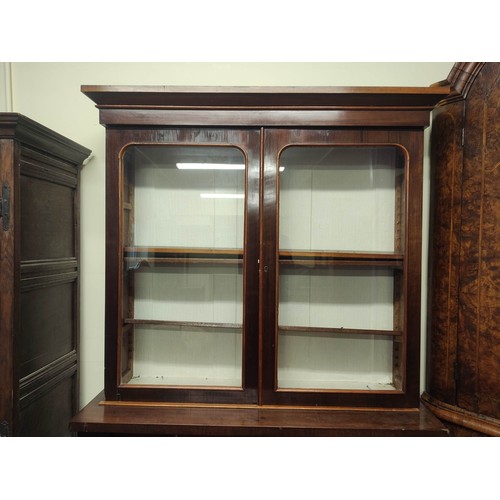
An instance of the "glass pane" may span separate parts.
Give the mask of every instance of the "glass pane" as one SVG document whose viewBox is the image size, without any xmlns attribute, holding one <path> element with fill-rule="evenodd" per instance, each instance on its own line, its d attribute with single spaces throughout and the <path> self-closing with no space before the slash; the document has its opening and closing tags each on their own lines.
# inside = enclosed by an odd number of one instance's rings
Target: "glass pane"
<svg viewBox="0 0 500 500">
<path fill-rule="evenodd" d="M 289 269 L 283 264 L 280 269 L 279 292 L 278 388 L 347 389 L 364 389 L 393 390 L 393 338 L 400 333 L 394 301 L 395 282 L 400 279 L 398 273 L 386 268 L 319 269 L 294 266 Z"/>
<path fill-rule="evenodd" d="M 237 360 L 241 356 L 242 346 L 242 336 L 240 328 L 232 328 L 222 329 L 212 328 L 208 329 L 183 326 L 168 327 L 152 326 L 140 326 L 135 329 L 136 338 L 134 360 L 134 372 L 129 384 L 152 385 L 188 386 L 215 386 L 228 387 L 241 385 L 241 363 Z"/>
<path fill-rule="evenodd" d="M 242 387 L 243 288 L 243 256 L 245 197 L 245 159 L 240 149 L 223 146 L 143 146 L 128 147 L 123 157 L 123 235 L 124 249 L 122 367 L 122 383 L 147 385 L 233 387 Z"/>
<path fill-rule="evenodd" d="M 388 390 L 394 390 L 392 367 L 392 338 L 387 336 L 312 333 L 307 331 L 280 331 L 278 377 L 278 384 L 279 388 L 296 389 L 305 389 L 309 388 L 320 389 Z"/>
<path fill-rule="evenodd" d="M 400 215 L 404 205 L 402 183 L 404 168 L 403 152 L 398 147 L 350 147 L 304 146 L 286 148 L 280 158 L 279 180 L 280 190 L 279 245 L 281 250 L 314 250 L 388 252 L 397 251 L 401 244 L 402 232 Z"/>
<path fill-rule="evenodd" d="M 127 171 L 124 178 L 133 179 L 134 227 L 132 244 L 139 246 L 197 247 L 206 248 L 242 248 L 245 199 L 245 159 L 241 151 L 235 147 L 173 146 L 137 146 L 127 148 L 123 160 Z"/>
<path fill-rule="evenodd" d="M 325 327 L 355 329 L 393 330 L 394 320 L 394 275 L 391 269 L 337 269 L 333 268 L 323 269 L 299 267 L 288 269 L 283 264 L 280 269 L 279 290 L 279 324 L 307 327 Z"/>
<path fill-rule="evenodd" d="M 398 147 L 294 146 L 283 150 L 279 163 L 279 227 L 278 388 L 286 389 L 391 390 L 398 388 L 395 375 L 400 358 L 397 354 L 402 336 L 403 314 L 402 270 L 404 263 L 404 155 Z"/>
</svg>

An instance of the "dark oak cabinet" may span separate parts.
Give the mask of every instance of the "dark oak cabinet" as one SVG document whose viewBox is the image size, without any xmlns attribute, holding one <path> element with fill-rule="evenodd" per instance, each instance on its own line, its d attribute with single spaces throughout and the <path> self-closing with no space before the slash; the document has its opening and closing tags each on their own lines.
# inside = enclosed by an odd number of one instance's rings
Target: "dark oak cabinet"
<svg viewBox="0 0 500 500">
<path fill-rule="evenodd" d="M 419 380 L 422 180 L 423 129 L 428 125 L 431 108 L 449 92 L 446 88 L 197 88 L 84 86 L 81 90 L 96 103 L 106 129 L 107 181 L 106 327 L 105 394 L 98 411 L 114 420 L 114 425 L 93 425 L 83 413 L 73 421 L 73 429 L 123 433 L 130 408 L 194 409 L 208 412 L 189 426 L 191 433 L 210 432 L 223 409 L 237 416 L 245 433 L 245 421 L 255 419 L 254 410 L 275 410 L 278 419 L 291 420 L 285 413 L 301 407 L 305 412 L 344 408 L 408 411 L 419 420 Z M 174 423 L 165 415 L 163 433 L 174 432 Z M 273 433 L 261 420 L 252 432 Z M 228 421 L 225 432 L 237 426 Z M 315 433 L 335 431 L 325 428 Z"/>
<path fill-rule="evenodd" d="M 69 434 L 69 422 L 78 409 L 78 333 L 79 219 L 78 197 L 79 173 L 82 162 L 91 154 L 89 150 L 22 115 L 14 113 L 0 113 L 0 423 L 2 435 L 23 436 L 63 436 Z"/>
</svg>

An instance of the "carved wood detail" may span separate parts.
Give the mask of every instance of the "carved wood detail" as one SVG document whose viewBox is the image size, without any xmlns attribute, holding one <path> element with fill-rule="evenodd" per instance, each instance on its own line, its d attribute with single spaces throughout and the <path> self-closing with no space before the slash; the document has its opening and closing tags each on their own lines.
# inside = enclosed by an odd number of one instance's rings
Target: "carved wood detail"
<svg viewBox="0 0 500 500">
<path fill-rule="evenodd" d="M 451 90 L 450 94 L 444 99 L 439 102 L 437 106 L 442 106 L 466 99 L 469 91 L 474 82 L 475 79 L 482 69 L 485 64 L 484 62 L 457 62 L 454 65 L 448 76 L 445 80 L 436 83 L 434 86 L 449 86 Z"/>
</svg>

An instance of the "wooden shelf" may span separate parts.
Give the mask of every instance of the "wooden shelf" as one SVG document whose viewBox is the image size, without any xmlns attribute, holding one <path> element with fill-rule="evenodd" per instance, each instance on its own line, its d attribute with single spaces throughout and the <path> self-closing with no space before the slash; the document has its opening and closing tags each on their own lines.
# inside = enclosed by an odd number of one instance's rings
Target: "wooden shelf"
<svg viewBox="0 0 500 500">
<path fill-rule="evenodd" d="M 312 252 L 283 250 L 279 252 L 279 262 L 281 265 L 298 266 L 333 266 L 337 267 L 342 266 L 348 267 L 367 266 L 371 267 L 376 266 L 402 268 L 404 263 L 404 255 L 400 253 L 372 252 L 342 252 L 310 251 Z"/>
<path fill-rule="evenodd" d="M 124 247 L 124 260 L 128 263 L 133 263 L 140 265 L 151 263 L 152 264 L 181 264 L 185 263 L 194 264 L 243 264 L 243 249 L 224 249 L 202 248 L 153 247 Z"/>
<path fill-rule="evenodd" d="M 133 325 L 156 326 L 162 326 L 166 328 L 174 328 L 179 327 L 190 328 L 213 329 L 242 329 L 242 325 L 233 323 L 224 323 L 202 322 L 171 321 L 159 320 L 151 320 L 133 319 L 129 318 L 124 320 L 125 325 Z"/>
<path fill-rule="evenodd" d="M 363 335 L 397 336 L 401 336 L 403 332 L 400 330 L 385 330 L 365 329 L 339 328 L 318 327 L 304 326 L 295 326 L 283 325 L 278 327 L 278 331 L 289 332 L 320 334 L 328 334 Z"/>
<path fill-rule="evenodd" d="M 199 264 L 243 264 L 243 250 L 238 249 L 188 248 L 166 247 L 124 247 L 124 256 L 125 262 L 140 264 L 148 263 L 157 264 L 180 263 Z M 400 253 L 372 252 L 362 252 L 290 251 L 279 251 L 279 264 L 289 266 L 304 266 L 315 267 L 319 266 L 368 267 L 383 267 L 402 268 L 404 263 L 404 256 Z"/>
<path fill-rule="evenodd" d="M 387 330 L 365 329 L 339 328 L 282 325 L 278 327 L 279 331 L 290 332 L 320 334 L 335 334 L 358 335 L 402 336 L 402 330 Z M 172 327 L 179 327 L 211 329 L 241 329 L 243 324 L 229 323 L 199 322 L 176 321 L 132 319 L 128 318 L 123 321 L 126 326 L 133 325 L 158 326 L 162 326 L 167 328 Z"/>
</svg>

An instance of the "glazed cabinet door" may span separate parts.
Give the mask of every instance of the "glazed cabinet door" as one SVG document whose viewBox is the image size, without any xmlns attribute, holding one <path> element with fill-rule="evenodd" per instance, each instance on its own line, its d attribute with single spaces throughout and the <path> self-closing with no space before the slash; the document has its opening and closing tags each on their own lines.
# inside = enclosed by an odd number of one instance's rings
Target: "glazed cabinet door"
<svg viewBox="0 0 500 500">
<path fill-rule="evenodd" d="M 108 158 L 116 158 L 108 173 L 109 186 L 119 186 L 108 209 L 108 217 L 114 213 L 121 224 L 111 243 L 115 251 L 109 252 L 115 276 L 108 276 L 110 289 L 117 288 L 122 292 L 107 320 L 108 350 L 114 354 L 116 372 L 108 374 L 107 387 L 114 393 L 106 396 L 114 398 L 187 402 L 257 402 L 258 285 L 260 136 L 258 130 L 173 130 L 108 131 L 112 151 L 108 152 Z"/>
<path fill-rule="evenodd" d="M 263 195 L 262 286 L 263 402 L 268 404 L 325 405 L 411 405 L 418 399 L 418 389 L 419 287 L 407 285 L 410 272 L 419 278 L 420 251 L 418 247 L 420 223 L 420 196 L 414 197 L 421 184 L 420 153 L 412 132 L 398 133 L 387 131 L 282 130 L 274 129 L 265 132 Z"/>
</svg>

